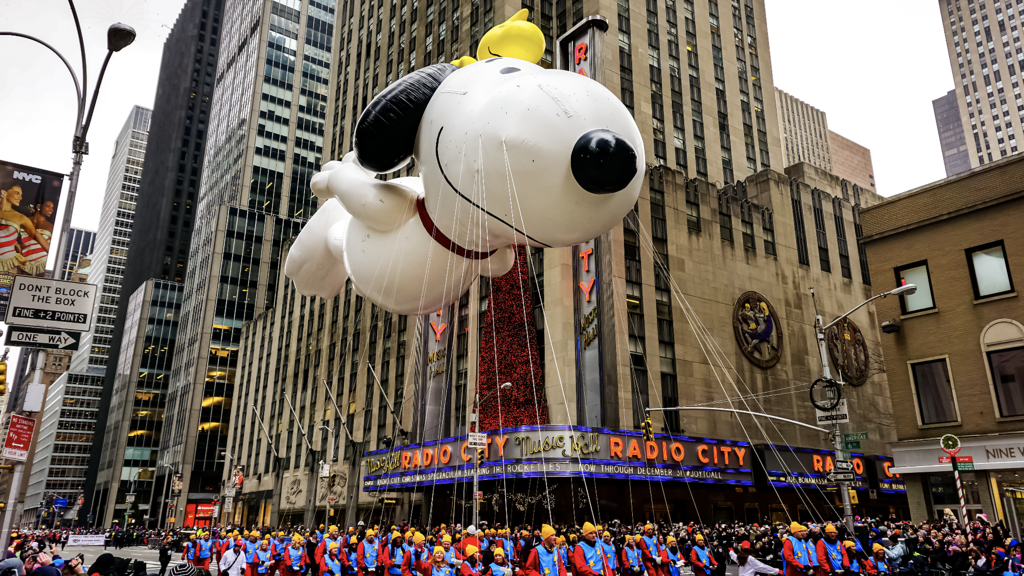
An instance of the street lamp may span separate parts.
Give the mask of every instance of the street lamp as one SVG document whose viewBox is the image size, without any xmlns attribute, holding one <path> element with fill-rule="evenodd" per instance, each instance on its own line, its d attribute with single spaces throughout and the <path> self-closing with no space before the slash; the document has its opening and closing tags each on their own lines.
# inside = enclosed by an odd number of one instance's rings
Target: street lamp
<svg viewBox="0 0 1024 576">
<path fill-rule="evenodd" d="M 504 382 L 497 389 L 488 393 L 481 401 L 478 387 L 475 392 L 475 399 L 471 423 L 472 431 L 479 431 L 478 411 L 481 405 L 494 394 L 500 390 L 506 390 L 512 387 L 511 382 Z M 473 487 L 474 509 L 473 518 L 474 516 L 474 526 L 479 527 L 479 503 L 476 498 L 476 495 L 479 490 L 479 461 L 474 466 Z"/>
<path fill-rule="evenodd" d="M 325 519 L 324 524 L 329 526 L 330 498 L 331 498 L 329 485 L 330 471 L 328 468 L 328 476 L 323 479 L 325 486 Z M 329 448 L 328 455 L 328 462 L 334 459 L 330 456 L 334 454 L 333 445 L 333 429 L 325 425 L 321 425 L 317 428 L 320 430 L 326 430 L 328 433 L 328 444 Z M 321 459 L 321 468 L 324 463 Z"/>
<path fill-rule="evenodd" d="M 167 491 L 165 511 L 164 510 L 165 515 L 165 529 L 169 527 L 169 523 L 166 519 L 169 518 L 170 508 L 172 504 L 170 500 L 171 496 L 171 487 L 173 480 L 174 470 L 174 466 L 169 464 L 164 464 L 163 466 L 168 469 L 166 484 L 167 484 Z"/>
<path fill-rule="evenodd" d="M 874 300 L 892 295 L 913 295 L 918 288 L 913 284 L 905 284 L 891 290 L 874 296 L 859 304 L 849 311 L 835 319 L 830 323 L 824 326 L 821 315 L 816 315 L 815 328 L 823 374 L 823 380 L 832 381 L 832 377 L 828 363 L 825 335 L 826 331 L 857 310 Z M 852 535 L 854 530 L 852 509 L 850 499 L 848 481 L 839 482 L 843 503 L 845 524 Z M 839 426 L 838 422 L 833 422 L 831 434 L 836 453 L 836 461 L 844 459 L 842 438 L 839 433 Z M 811 287 L 812 300 L 814 297 L 814 291 Z"/>
<path fill-rule="evenodd" d="M 65 65 L 72 77 L 75 85 L 77 100 L 76 125 L 72 148 L 73 156 L 73 163 L 60 237 L 58 244 L 54 270 L 58 277 L 64 263 L 64 249 L 68 238 L 83 158 L 89 151 L 86 139 L 94 110 L 98 93 L 111 55 L 132 44 L 136 37 L 136 32 L 132 27 L 122 23 L 111 24 L 107 32 L 107 45 L 108 51 L 103 61 L 86 114 L 87 66 L 83 33 L 73 0 L 68 0 L 78 36 L 81 59 L 82 79 L 80 84 L 78 77 L 67 59 L 51 45 L 40 39 L 27 34 L 9 31 L 0 31 L 0 36 L 8 36 L 24 38 L 42 45 L 59 57 Z M 6 521 L 3 533 L 6 538 L 8 526 Z"/>
</svg>

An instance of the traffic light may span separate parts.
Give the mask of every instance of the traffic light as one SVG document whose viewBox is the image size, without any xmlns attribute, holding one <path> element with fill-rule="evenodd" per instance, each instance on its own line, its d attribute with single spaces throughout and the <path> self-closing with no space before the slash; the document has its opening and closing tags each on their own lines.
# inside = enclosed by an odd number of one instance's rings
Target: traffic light
<svg viewBox="0 0 1024 576">
<path fill-rule="evenodd" d="M 328 483 L 329 489 L 333 490 L 335 488 L 337 480 L 337 474 L 333 472 L 332 472 L 329 477 L 329 481 Z"/>
<path fill-rule="evenodd" d="M 649 417 L 642 423 L 642 428 L 643 438 L 647 441 L 653 441 L 654 439 L 653 424 Z"/>
<path fill-rule="evenodd" d="M 485 453 L 484 449 L 477 448 L 477 466 L 481 468 L 483 464 L 485 459 Z"/>
<path fill-rule="evenodd" d="M 6 395 L 7 381 L 7 362 L 0 362 L 0 396 Z"/>
</svg>

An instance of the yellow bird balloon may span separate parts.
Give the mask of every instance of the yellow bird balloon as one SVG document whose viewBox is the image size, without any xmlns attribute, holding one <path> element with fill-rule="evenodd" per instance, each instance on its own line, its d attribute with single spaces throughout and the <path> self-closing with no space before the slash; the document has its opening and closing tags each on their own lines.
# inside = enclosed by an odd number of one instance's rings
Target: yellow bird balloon
<svg viewBox="0 0 1024 576">
<path fill-rule="evenodd" d="M 479 44 L 476 58 L 466 55 L 450 63 L 460 68 L 480 60 L 496 57 L 506 57 L 520 59 L 534 64 L 539 63 L 545 49 L 545 40 L 543 34 L 536 25 L 528 21 L 528 9 L 522 9 L 506 21 L 492 28 L 485 33 Z"/>
</svg>

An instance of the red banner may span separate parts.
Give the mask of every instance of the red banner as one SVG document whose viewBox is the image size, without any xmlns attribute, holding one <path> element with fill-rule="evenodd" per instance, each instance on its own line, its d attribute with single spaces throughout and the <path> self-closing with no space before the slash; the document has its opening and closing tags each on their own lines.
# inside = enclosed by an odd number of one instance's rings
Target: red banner
<svg viewBox="0 0 1024 576">
<path fill-rule="evenodd" d="M 27 460 L 28 453 L 32 440 L 35 424 L 35 420 L 31 418 L 15 415 L 12 414 L 8 433 L 3 447 L 2 456 L 9 459 L 24 462 Z"/>
</svg>

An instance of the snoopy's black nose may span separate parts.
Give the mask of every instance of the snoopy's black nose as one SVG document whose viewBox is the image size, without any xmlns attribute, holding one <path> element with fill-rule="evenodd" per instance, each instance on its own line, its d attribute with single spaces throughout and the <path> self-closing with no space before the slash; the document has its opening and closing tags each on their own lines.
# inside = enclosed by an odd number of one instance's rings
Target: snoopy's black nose
<svg viewBox="0 0 1024 576">
<path fill-rule="evenodd" d="M 586 133 L 578 139 L 573 149 L 571 159 L 571 167 L 573 175 L 582 188 L 593 194 L 607 194 L 617 192 L 625 188 L 637 173 L 637 153 L 628 141 L 613 131 L 598 129 Z"/>
</svg>

